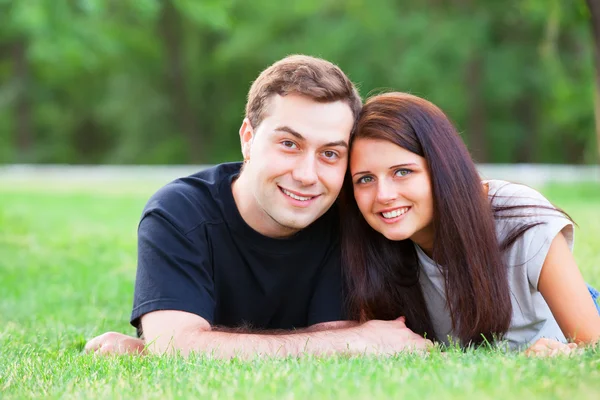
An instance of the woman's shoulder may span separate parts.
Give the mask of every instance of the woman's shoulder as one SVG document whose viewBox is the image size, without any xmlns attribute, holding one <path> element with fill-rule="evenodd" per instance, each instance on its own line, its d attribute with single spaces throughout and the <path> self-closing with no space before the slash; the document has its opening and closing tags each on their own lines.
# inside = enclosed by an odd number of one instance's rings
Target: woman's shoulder
<svg viewBox="0 0 600 400">
<path fill-rule="evenodd" d="M 511 182 L 502 180 L 488 180 L 481 182 L 488 186 L 488 196 L 493 206 L 548 206 L 552 207 L 552 204 L 538 191 L 526 185 Z"/>
<path fill-rule="evenodd" d="M 554 205 L 537 190 L 525 185 L 499 180 L 491 180 L 482 182 L 488 185 L 488 196 L 493 209 L 494 217 L 500 241 L 527 225 L 533 225 L 520 237 L 530 244 L 550 241 L 562 230 L 571 248 L 573 243 L 573 223 L 565 213 Z"/>
</svg>

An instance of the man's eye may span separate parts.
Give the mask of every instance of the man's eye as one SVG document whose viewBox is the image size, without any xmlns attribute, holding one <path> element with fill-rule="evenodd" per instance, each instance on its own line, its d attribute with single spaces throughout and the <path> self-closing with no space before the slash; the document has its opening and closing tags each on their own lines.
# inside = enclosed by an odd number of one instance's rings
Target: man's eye
<svg viewBox="0 0 600 400">
<path fill-rule="evenodd" d="M 369 183 L 373 181 L 373 178 L 369 176 L 363 176 L 357 180 L 357 183 L 360 184 Z"/>
<path fill-rule="evenodd" d="M 296 148 L 296 144 L 294 142 L 287 140 L 286 140 L 282 142 L 282 145 L 288 148 L 293 149 L 291 148 Z"/>
<path fill-rule="evenodd" d="M 323 154 L 327 159 L 334 159 L 338 157 L 337 153 L 333 151 L 324 151 Z"/>
<path fill-rule="evenodd" d="M 400 169 L 396 171 L 395 175 L 398 176 L 405 176 L 411 173 L 412 173 L 412 171 L 408 169 Z"/>
</svg>

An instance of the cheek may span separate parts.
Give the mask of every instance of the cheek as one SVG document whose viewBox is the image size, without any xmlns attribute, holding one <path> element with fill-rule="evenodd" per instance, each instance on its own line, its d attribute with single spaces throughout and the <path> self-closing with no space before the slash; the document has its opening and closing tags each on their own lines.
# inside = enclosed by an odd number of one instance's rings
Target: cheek
<svg viewBox="0 0 600 400">
<path fill-rule="evenodd" d="M 372 197 L 365 189 L 354 190 L 354 196 L 359 209 L 363 215 L 367 216 L 371 213 L 367 210 L 370 210 L 372 205 Z"/>
<path fill-rule="evenodd" d="M 261 155 L 259 161 L 260 167 L 264 172 L 266 174 L 272 176 L 278 176 L 288 172 L 292 170 L 294 166 L 294 157 L 287 156 L 282 152 L 275 149 L 266 149 Z"/>
<path fill-rule="evenodd" d="M 433 215 L 433 199 L 431 190 L 427 185 L 422 185 L 415 199 L 419 204 L 420 213 L 425 217 L 431 219 Z"/>
<path fill-rule="evenodd" d="M 339 193 L 343 185 L 346 169 L 345 165 L 327 165 L 325 166 L 321 166 L 319 173 L 320 179 L 324 186 L 328 188 L 332 192 Z"/>
</svg>

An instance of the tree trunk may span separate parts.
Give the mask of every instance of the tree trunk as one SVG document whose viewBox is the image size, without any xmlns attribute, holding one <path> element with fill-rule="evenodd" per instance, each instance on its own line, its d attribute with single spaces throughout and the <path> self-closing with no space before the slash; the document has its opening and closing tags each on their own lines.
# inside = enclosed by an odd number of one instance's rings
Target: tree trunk
<svg viewBox="0 0 600 400">
<path fill-rule="evenodd" d="M 29 65 L 26 53 L 27 47 L 25 41 L 17 41 L 12 48 L 13 70 L 13 77 L 17 90 L 16 98 L 14 104 L 14 117 L 16 132 L 17 162 L 23 162 L 27 161 L 28 156 L 31 152 L 34 143 L 31 125 L 31 107 L 29 93 Z"/>
<path fill-rule="evenodd" d="M 182 20 L 180 15 L 171 0 L 163 1 L 163 7 L 159 24 L 160 33 L 162 38 L 166 56 L 166 82 L 174 110 L 174 115 L 177 120 L 177 124 L 184 135 L 188 146 L 189 153 L 189 161 L 196 163 L 205 161 L 204 156 L 206 153 L 205 143 L 201 140 L 198 124 L 195 114 L 190 104 L 186 88 L 185 73 L 183 66 L 183 57 L 181 49 L 182 38 Z"/>
<path fill-rule="evenodd" d="M 513 113 L 519 124 L 524 130 L 523 134 L 518 138 L 515 141 L 513 145 L 516 145 L 515 153 L 517 157 L 513 161 L 519 163 L 530 163 L 534 162 L 536 144 L 538 143 L 536 121 L 535 98 L 529 95 L 530 91 L 525 91 L 527 92 L 514 103 L 514 109 Z"/>
<path fill-rule="evenodd" d="M 485 67 L 480 46 L 475 45 L 472 49 L 464 71 L 464 80 L 467 105 L 466 138 L 469 150 L 474 160 L 479 163 L 484 163 L 489 161 L 489 157 L 486 136 L 486 125 L 487 119 L 485 102 L 485 98 L 483 94 L 483 82 Z M 453 0 L 449 5 L 453 7 L 457 7 L 464 15 L 477 15 L 479 8 L 478 0 Z M 441 8 L 442 4 L 436 4 L 435 7 Z"/>
<path fill-rule="evenodd" d="M 594 40 L 595 79 L 595 110 L 596 132 L 596 137 L 598 154 L 600 159 L 600 0 L 586 0 L 590 11 L 593 36 Z"/>
<path fill-rule="evenodd" d="M 480 163 L 484 163 L 489 161 L 486 137 L 486 115 L 485 100 L 482 94 L 483 72 L 484 69 L 483 60 L 479 54 L 473 54 L 467 64 L 465 71 L 466 75 L 465 77 L 467 100 L 468 109 L 467 114 L 467 139 L 470 151 L 474 160 Z"/>
</svg>

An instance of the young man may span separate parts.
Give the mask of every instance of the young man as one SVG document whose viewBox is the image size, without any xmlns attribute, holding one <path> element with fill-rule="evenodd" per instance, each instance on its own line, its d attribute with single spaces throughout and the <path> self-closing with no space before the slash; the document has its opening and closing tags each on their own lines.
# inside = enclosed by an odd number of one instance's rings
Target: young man
<svg viewBox="0 0 600 400">
<path fill-rule="evenodd" d="M 342 185 L 347 165 L 349 139 L 362 104 L 356 88 L 338 67 L 324 60 L 305 56 L 291 56 L 277 62 L 262 72 L 250 89 L 245 118 L 240 129 L 243 163 L 223 164 L 171 183 L 159 190 L 146 205 L 138 230 L 138 267 L 131 323 L 143 333 L 148 352 L 209 353 L 216 357 L 250 357 L 256 354 L 284 356 L 301 354 L 362 353 L 387 353 L 428 346 L 429 342 L 408 330 L 402 321 L 372 321 L 363 325 L 343 320 L 338 237 L 338 211 L 334 204 Z M 87 351 L 108 352 L 133 352 L 145 348 L 142 340 L 109 332 L 86 344 Z"/>
</svg>

